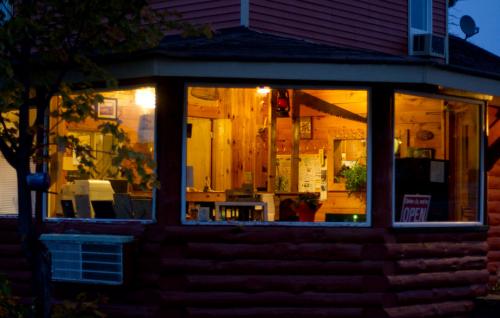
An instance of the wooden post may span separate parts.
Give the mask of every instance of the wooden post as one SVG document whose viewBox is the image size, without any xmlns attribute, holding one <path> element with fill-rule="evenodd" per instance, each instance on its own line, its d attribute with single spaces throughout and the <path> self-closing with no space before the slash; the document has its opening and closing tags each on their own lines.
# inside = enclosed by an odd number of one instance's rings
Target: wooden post
<svg viewBox="0 0 500 318">
<path fill-rule="evenodd" d="M 157 150 L 158 176 L 161 186 L 156 193 L 156 217 L 159 224 L 179 225 L 181 220 L 181 204 L 183 189 L 181 190 L 183 165 L 184 165 L 182 157 L 184 140 L 183 135 L 185 117 L 184 112 L 185 105 L 184 100 L 184 82 L 180 79 L 170 78 L 168 79 L 160 79 L 157 83 L 157 116 L 156 120 L 157 134 L 156 146 Z"/>
<path fill-rule="evenodd" d="M 291 99 L 290 103 L 292 104 L 292 143 L 291 166 L 291 192 L 298 192 L 299 174 L 300 148 L 300 105 L 294 97 L 294 90 L 292 90 Z"/>
<path fill-rule="evenodd" d="M 370 96 L 371 116 L 371 126 L 369 134 L 371 135 L 372 166 L 371 164 L 372 180 L 371 188 L 372 194 L 372 223 L 374 227 L 390 227 L 392 222 L 392 205 L 393 193 L 392 188 L 394 157 L 393 153 L 394 133 L 394 119 L 393 115 L 394 103 L 394 92 L 393 88 L 387 86 L 377 85 L 372 88 Z"/>
<path fill-rule="evenodd" d="M 277 121 L 275 112 L 273 108 L 272 109 L 272 104 L 268 96 L 268 116 L 269 120 L 267 125 L 268 135 L 268 160 L 269 164 L 268 168 L 267 191 L 270 192 L 274 192 L 278 189 L 275 189 L 276 179 L 276 158 L 277 154 L 276 147 L 276 129 Z"/>
</svg>

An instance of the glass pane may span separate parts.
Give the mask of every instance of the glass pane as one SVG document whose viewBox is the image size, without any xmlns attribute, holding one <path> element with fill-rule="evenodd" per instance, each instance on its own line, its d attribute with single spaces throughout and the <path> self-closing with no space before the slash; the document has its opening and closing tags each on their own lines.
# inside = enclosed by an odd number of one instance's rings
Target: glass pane
<svg viewBox="0 0 500 318">
<path fill-rule="evenodd" d="M 50 190 L 48 217 L 127 219 L 152 219 L 152 184 L 140 185 L 142 181 L 147 180 L 153 173 L 152 168 L 133 159 L 116 161 L 120 147 L 127 146 L 127 153 L 136 158 L 141 158 L 150 163 L 154 158 L 155 106 L 155 87 L 141 87 L 136 89 L 120 90 L 99 93 L 105 99 L 95 107 L 95 118 L 89 117 L 80 122 L 62 122 L 58 124 L 51 119 L 53 130 L 57 136 L 70 136 L 76 138 L 81 146 L 90 146 L 94 167 L 90 169 L 80 169 L 82 160 L 72 146 L 52 146 L 50 166 L 51 180 L 55 180 Z M 100 126 L 108 124 L 118 124 L 124 133 L 124 139 L 102 131 Z M 52 112 L 60 108 L 60 99 L 55 99 L 52 103 Z"/>
<path fill-rule="evenodd" d="M 411 0 L 411 27 L 415 29 L 426 31 L 431 31 L 428 28 L 428 21 L 430 15 L 428 2 L 431 0 Z"/>
<path fill-rule="evenodd" d="M 395 222 L 479 221 L 480 170 L 480 106 L 476 104 L 401 94 L 396 94 L 395 119 Z"/>
<path fill-rule="evenodd" d="M 281 88 L 252 88 L 188 87 L 187 97 L 186 184 L 186 221 L 217 222 L 256 221 L 274 222 L 362 222 L 366 220 L 366 170 L 367 92 L 360 90 L 324 90 Z"/>
</svg>

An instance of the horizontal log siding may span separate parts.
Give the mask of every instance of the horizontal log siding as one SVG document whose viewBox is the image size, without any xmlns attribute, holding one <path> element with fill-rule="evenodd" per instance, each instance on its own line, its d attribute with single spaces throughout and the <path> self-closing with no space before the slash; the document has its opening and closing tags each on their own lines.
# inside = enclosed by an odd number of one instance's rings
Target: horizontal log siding
<svg viewBox="0 0 500 318">
<path fill-rule="evenodd" d="M 490 273 L 490 283 L 491 287 L 495 287 L 499 282 L 500 260 L 500 161 L 498 161 L 488 173 L 487 192 L 488 198 L 487 202 L 488 222 L 490 226 L 488 242 L 489 246 L 488 261 L 488 269 Z M 491 125 L 496 118 L 496 114 L 500 111 L 500 108 L 493 107 L 489 107 L 489 119 L 490 123 L 489 136 L 489 144 L 493 143 L 496 139 L 500 138 L 500 124 L 498 121 L 495 125 Z"/>
<path fill-rule="evenodd" d="M 394 295 L 395 303 L 387 307 L 386 311 L 389 317 L 432 317 L 465 316 L 473 309 L 473 298 L 487 294 L 487 284 L 489 275 L 486 269 L 488 245 L 485 241 L 487 235 L 486 231 L 468 233 L 466 229 L 458 232 L 440 233 L 435 233 L 431 231 L 424 233 L 409 232 L 395 233 L 393 242 L 386 244 L 388 258 L 394 261 L 393 271 L 387 275 L 390 293 Z"/>
<path fill-rule="evenodd" d="M 97 293 L 109 295 L 109 302 L 102 309 L 112 317 L 169 317 L 174 318 L 233 317 L 438 317 L 466 315 L 472 308 L 472 298 L 485 294 L 488 277 L 486 232 L 471 232 L 467 229 L 441 233 L 430 230 L 389 230 L 373 228 L 298 228 L 175 226 L 155 224 L 99 224 L 71 222 L 47 223 L 45 232 L 57 233 L 132 234 L 137 240 L 128 252 L 126 283 L 122 286 L 83 285 L 54 283 L 54 293 L 56 301 L 70 298 L 83 291 L 90 295 Z M 29 273 L 23 261 L 15 234 L 15 220 L 0 219 L 1 238 L 0 251 L 0 267 L 9 275 L 15 286 L 22 286 L 28 291 Z"/>
<path fill-rule="evenodd" d="M 366 317 L 375 313 L 382 314 L 382 307 L 386 297 L 384 291 L 387 285 L 383 274 L 387 265 L 384 260 L 385 231 L 373 229 L 319 229 L 236 227 L 166 227 L 161 231 L 148 231 L 148 240 L 161 242 L 161 289 L 163 314 L 182 313 L 187 317 Z"/>
<path fill-rule="evenodd" d="M 1 218 L 0 221 L 0 275 L 4 275 L 11 282 L 13 294 L 22 297 L 27 297 L 31 295 L 31 271 L 22 251 L 19 237 L 17 231 L 17 219 Z"/>
<path fill-rule="evenodd" d="M 433 0 L 433 33 L 438 35 L 445 36 L 447 28 L 446 24 L 447 4 L 447 0 Z"/>
<path fill-rule="evenodd" d="M 250 0 L 250 27 L 261 31 L 332 44 L 346 47 L 379 51 L 399 55 L 407 53 L 408 18 L 407 5 L 398 0 L 362 0 L 356 1 L 340 0 Z"/>
<path fill-rule="evenodd" d="M 240 0 L 158 0 L 148 0 L 152 8 L 162 10 L 167 9 L 181 14 L 182 18 L 196 24 L 209 24 L 213 29 L 217 29 L 240 26 Z"/>
</svg>

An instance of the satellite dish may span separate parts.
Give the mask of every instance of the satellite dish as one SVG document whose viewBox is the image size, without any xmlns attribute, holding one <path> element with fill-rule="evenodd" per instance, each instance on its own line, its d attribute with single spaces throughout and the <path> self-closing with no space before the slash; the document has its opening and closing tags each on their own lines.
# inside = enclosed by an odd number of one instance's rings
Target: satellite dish
<svg viewBox="0 0 500 318">
<path fill-rule="evenodd" d="M 461 29 L 464 33 L 466 35 L 465 39 L 467 39 L 471 37 L 479 32 L 479 28 L 477 27 L 475 22 L 472 17 L 471 18 L 469 15 L 465 15 L 461 17 L 460 21 L 460 25 Z"/>
</svg>

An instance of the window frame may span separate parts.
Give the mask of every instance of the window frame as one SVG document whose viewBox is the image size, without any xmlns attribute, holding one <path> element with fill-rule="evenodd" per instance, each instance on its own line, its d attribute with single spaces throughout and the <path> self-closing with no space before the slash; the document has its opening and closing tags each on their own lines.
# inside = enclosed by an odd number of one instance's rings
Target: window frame
<svg viewBox="0 0 500 318">
<path fill-rule="evenodd" d="M 213 81 L 215 82 L 205 81 L 206 82 L 189 81 L 184 82 L 183 101 L 183 112 L 182 149 L 181 160 L 182 164 L 181 179 L 181 207 L 180 220 L 182 226 L 253 226 L 276 227 L 330 227 L 367 228 L 372 227 L 372 212 L 373 214 L 372 197 L 373 136 L 372 129 L 373 109 L 371 101 L 372 89 L 370 86 L 362 85 L 343 86 L 337 85 L 316 85 L 294 84 L 287 85 L 282 83 L 275 84 L 264 80 L 260 82 L 255 82 L 251 80 L 244 82 L 237 82 L 233 83 Z M 188 87 L 195 87 L 239 88 L 255 88 L 261 86 L 270 86 L 274 88 L 293 89 L 344 90 L 363 90 L 367 92 L 367 163 L 366 211 L 366 222 L 301 222 L 279 221 L 216 221 L 202 222 L 195 220 L 186 220 L 186 216 L 187 200 L 186 195 L 187 157 L 187 135 Z"/>
<path fill-rule="evenodd" d="M 477 105 L 480 109 L 479 110 L 480 129 L 479 134 L 479 189 L 478 193 L 479 205 L 478 211 L 479 217 L 479 221 L 469 221 L 459 222 L 455 221 L 433 222 L 396 222 L 396 198 L 395 191 L 396 185 L 395 174 L 394 146 L 392 146 L 392 175 L 391 179 L 392 183 L 391 196 L 392 196 L 391 203 L 391 224 L 393 228 L 453 228 L 476 227 L 480 227 L 485 225 L 486 203 L 486 190 L 485 151 L 486 139 L 488 127 L 487 126 L 487 103 L 482 100 L 438 94 L 426 93 L 416 91 L 400 90 L 394 90 L 394 102 L 392 114 L 392 132 L 391 137 L 394 138 L 395 118 L 396 113 L 395 96 L 398 93 L 430 98 L 447 100 L 452 101 L 464 102 Z"/>
<path fill-rule="evenodd" d="M 411 54 L 413 51 L 413 36 L 420 34 L 433 34 L 433 9 L 432 11 L 433 4 L 433 0 L 426 0 L 427 18 L 427 29 L 425 30 L 412 27 L 412 0 L 408 0 L 407 4 L 408 6 L 408 52 Z"/>
<path fill-rule="evenodd" d="M 48 217 L 49 209 L 49 193 L 45 192 L 42 196 L 43 210 L 42 209 L 43 222 L 61 222 L 61 221 L 74 223 L 105 224 L 152 224 L 157 223 L 157 202 L 158 188 L 155 187 L 152 192 L 152 211 L 150 219 L 122 219 L 114 218 L 116 219 L 96 218 L 84 218 L 52 217 Z M 146 87 L 155 87 L 155 92 L 156 104 L 155 106 L 153 119 L 154 123 L 154 134 L 153 138 L 154 150 L 153 157 L 155 162 L 158 162 L 158 101 L 158 83 L 154 81 L 122 86 L 114 88 L 106 89 L 96 89 L 96 93 L 129 90 L 133 90 Z M 49 164 L 45 163 L 43 166 L 43 171 L 49 174 Z M 50 124 L 50 116 L 46 116 L 45 124 L 48 128 Z M 158 163 L 153 171 L 157 174 L 158 172 Z M 43 137 L 48 138 L 48 135 Z"/>
</svg>

